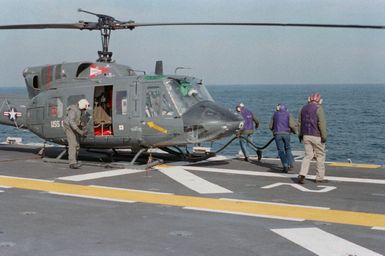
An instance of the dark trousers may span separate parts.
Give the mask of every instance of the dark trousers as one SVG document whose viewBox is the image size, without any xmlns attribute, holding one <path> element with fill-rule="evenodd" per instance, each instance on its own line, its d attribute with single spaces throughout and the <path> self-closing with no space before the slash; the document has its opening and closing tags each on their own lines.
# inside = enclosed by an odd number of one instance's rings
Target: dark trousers
<svg viewBox="0 0 385 256">
<path fill-rule="evenodd" d="M 291 151 L 290 140 L 290 134 L 276 134 L 274 135 L 277 148 L 280 159 L 283 166 L 283 167 L 287 167 L 286 168 L 290 166 L 294 163 L 294 159 Z"/>
</svg>

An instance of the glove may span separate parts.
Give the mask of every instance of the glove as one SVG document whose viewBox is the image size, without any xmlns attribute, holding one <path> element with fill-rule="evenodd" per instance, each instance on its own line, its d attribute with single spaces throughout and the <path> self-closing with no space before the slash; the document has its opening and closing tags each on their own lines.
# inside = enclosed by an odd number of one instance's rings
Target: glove
<svg viewBox="0 0 385 256">
<path fill-rule="evenodd" d="M 303 137 L 303 135 L 299 135 L 298 138 L 299 138 L 299 142 L 302 143 Z"/>
<path fill-rule="evenodd" d="M 81 134 L 79 135 L 83 136 L 87 136 L 87 132 L 88 134 L 87 130 L 81 130 Z"/>
<path fill-rule="evenodd" d="M 326 143 L 326 138 L 321 138 L 321 143 L 324 143 L 322 144 Z"/>
</svg>

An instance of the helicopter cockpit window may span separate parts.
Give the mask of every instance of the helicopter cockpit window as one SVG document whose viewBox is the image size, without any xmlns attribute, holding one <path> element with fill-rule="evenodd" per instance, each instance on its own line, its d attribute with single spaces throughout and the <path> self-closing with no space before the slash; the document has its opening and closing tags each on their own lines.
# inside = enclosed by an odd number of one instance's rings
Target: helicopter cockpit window
<svg viewBox="0 0 385 256">
<path fill-rule="evenodd" d="M 86 95 L 71 95 L 73 96 L 69 96 L 67 100 L 67 106 L 75 104 L 77 104 L 79 100 L 87 98 L 84 96 Z"/>
<path fill-rule="evenodd" d="M 61 118 L 63 117 L 63 103 L 61 99 L 57 97 L 49 99 L 48 104 L 49 113 L 50 117 Z"/>
<path fill-rule="evenodd" d="M 170 101 L 167 97 L 167 95 L 163 94 L 161 90 L 158 86 L 153 86 L 155 87 L 148 87 L 146 93 L 146 102 L 145 109 L 146 115 L 147 117 L 164 116 L 172 116 L 174 115 L 174 111 Z"/>
<path fill-rule="evenodd" d="M 55 66 L 55 79 L 58 80 L 62 78 L 62 64 L 59 64 Z"/>
<path fill-rule="evenodd" d="M 48 65 L 44 67 L 43 66 L 41 73 L 41 80 L 43 85 L 48 84 L 52 82 L 52 66 Z"/>
<path fill-rule="evenodd" d="M 161 116 L 161 91 L 159 87 L 148 87 L 146 93 L 146 101 L 145 110 L 147 117 Z"/>
<path fill-rule="evenodd" d="M 180 115 L 181 115 L 194 105 L 202 101 L 213 101 L 212 97 L 208 92 L 204 85 L 199 82 L 194 80 L 190 81 L 184 81 L 186 80 L 179 81 L 174 79 L 170 79 L 165 82 L 165 86 L 173 103 L 176 107 Z"/>
<path fill-rule="evenodd" d="M 162 115 L 165 116 L 172 116 L 174 115 L 174 111 L 170 101 L 164 93 L 162 96 Z"/>
<path fill-rule="evenodd" d="M 117 91 L 116 98 L 116 114 L 119 115 L 127 115 L 127 91 Z"/>
<path fill-rule="evenodd" d="M 33 79 L 33 88 L 35 89 L 39 89 L 39 81 L 38 76 L 34 76 Z"/>
</svg>

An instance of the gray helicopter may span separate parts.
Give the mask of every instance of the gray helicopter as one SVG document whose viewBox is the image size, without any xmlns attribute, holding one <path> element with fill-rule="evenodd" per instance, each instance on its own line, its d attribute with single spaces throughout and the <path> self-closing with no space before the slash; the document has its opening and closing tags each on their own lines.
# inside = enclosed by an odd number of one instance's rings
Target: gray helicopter
<svg viewBox="0 0 385 256">
<path fill-rule="evenodd" d="M 99 30 L 102 38 L 102 50 L 98 52 L 98 61 L 65 63 L 26 68 L 23 73 L 28 91 L 28 98 L 12 97 L 0 97 L 0 123 L 27 129 L 49 142 L 67 145 L 66 137 L 63 130 L 63 118 L 66 107 L 77 102 L 81 99 L 87 99 L 91 105 L 84 123 L 87 130 L 87 136 L 81 138 L 80 146 L 84 148 L 130 149 L 134 152 L 142 152 L 150 148 L 161 148 L 176 153 L 170 148 L 215 141 L 233 135 L 243 124 L 241 117 L 215 103 L 201 79 L 189 76 L 163 74 L 162 62 L 156 62 L 155 73 L 151 75 L 143 74 L 128 66 L 115 63 L 112 59 L 112 52 L 108 50 L 111 31 L 125 29 L 132 30 L 139 27 L 154 26 L 270 26 L 381 29 L 385 26 L 321 24 L 273 23 L 226 23 L 222 22 L 210 23 L 137 23 L 133 21 L 121 22 L 108 15 L 94 13 L 79 9 L 79 11 L 97 16 L 98 22 L 88 22 L 80 21 L 76 23 L 1 25 L 0 29 L 60 29 Z"/>
</svg>

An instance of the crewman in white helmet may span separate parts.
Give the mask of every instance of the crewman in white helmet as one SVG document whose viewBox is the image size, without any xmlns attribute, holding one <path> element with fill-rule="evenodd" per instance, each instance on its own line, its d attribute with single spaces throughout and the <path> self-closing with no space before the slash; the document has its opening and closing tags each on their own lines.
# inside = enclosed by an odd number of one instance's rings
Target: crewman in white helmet
<svg viewBox="0 0 385 256">
<path fill-rule="evenodd" d="M 82 117 L 87 109 L 89 108 L 89 102 L 85 99 L 80 99 L 77 105 L 74 104 L 67 107 L 65 116 L 63 121 L 63 125 L 65 133 L 67 138 L 68 146 L 68 152 L 69 168 L 73 169 L 77 169 L 81 166 L 77 161 L 78 154 L 80 149 L 79 142 L 80 136 L 86 136 L 87 132 L 81 124 Z"/>
</svg>

